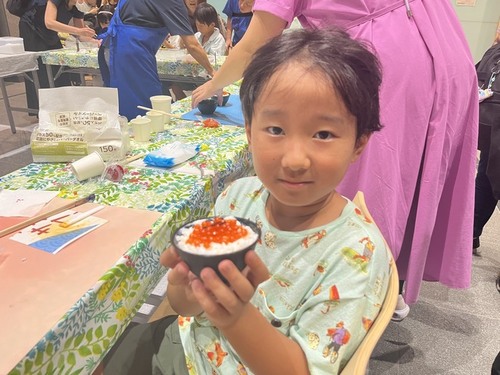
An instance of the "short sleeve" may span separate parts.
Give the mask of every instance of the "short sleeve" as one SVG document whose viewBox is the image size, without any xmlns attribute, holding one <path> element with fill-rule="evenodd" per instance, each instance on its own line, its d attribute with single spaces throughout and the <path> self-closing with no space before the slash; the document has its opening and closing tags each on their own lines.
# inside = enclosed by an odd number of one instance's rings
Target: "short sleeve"
<svg viewBox="0 0 500 375">
<path fill-rule="evenodd" d="M 223 13 L 227 15 L 228 17 L 232 18 L 234 11 L 231 6 L 231 0 L 228 0 L 225 5 L 223 11 Z"/>
<path fill-rule="evenodd" d="M 253 7 L 253 11 L 261 11 L 269 13 L 286 21 L 288 25 L 291 23 L 296 15 L 295 10 L 297 7 L 299 0 L 289 1 L 291 0 L 256 0 Z"/>
</svg>

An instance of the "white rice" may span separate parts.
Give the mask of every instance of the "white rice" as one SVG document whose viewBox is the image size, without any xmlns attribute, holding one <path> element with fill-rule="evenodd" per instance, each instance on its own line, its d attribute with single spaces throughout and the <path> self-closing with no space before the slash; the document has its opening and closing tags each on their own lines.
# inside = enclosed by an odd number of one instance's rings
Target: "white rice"
<svg viewBox="0 0 500 375">
<path fill-rule="evenodd" d="M 197 220 L 188 227 L 183 227 L 176 233 L 176 240 L 179 247 L 183 250 L 190 253 L 202 255 L 215 255 L 226 254 L 236 252 L 252 245 L 258 239 L 258 234 L 254 232 L 252 228 L 241 223 L 240 221 L 233 217 L 224 217 L 224 219 L 235 219 L 239 225 L 247 229 L 247 235 L 231 243 L 224 244 L 218 243 L 212 243 L 207 249 L 204 245 L 197 246 L 186 243 L 186 242 L 194 229 L 194 225 L 204 222 L 206 219 Z"/>
</svg>

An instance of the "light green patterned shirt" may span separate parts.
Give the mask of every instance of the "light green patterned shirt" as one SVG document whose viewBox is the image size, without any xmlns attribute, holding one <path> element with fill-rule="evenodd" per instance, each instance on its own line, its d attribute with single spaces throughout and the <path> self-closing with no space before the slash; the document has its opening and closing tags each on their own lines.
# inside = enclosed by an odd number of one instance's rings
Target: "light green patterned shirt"
<svg viewBox="0 0 500 375">
<path fill-rule="evenodd" d="M 249 219 L 257 223 L 263 233 L 255 250 L 268 267 L 272 277 L 261 284 L 251 301 L 272 325 L 299 344 L 306 355 L 311 374 L 334 374 L 341 370 L 362 340 L 379 311 L 387 290 L 390 272 L 389 263 L 391 259 L 381 234 L 373 223 L 369 221 L 350 200 L 339 218 L 324 226 L 297 232 L 281 231 L 271 226 L 266 219 L 265 206 L 269 193 L 255 176 L 238 180 L 218 197 L 215 208 L 216 215 L 230 215 Z M 203 315 L 193 318 L 179 318 L 180 333 L 190 374 L 251 374 L 229 343 Z"/>
</svg>

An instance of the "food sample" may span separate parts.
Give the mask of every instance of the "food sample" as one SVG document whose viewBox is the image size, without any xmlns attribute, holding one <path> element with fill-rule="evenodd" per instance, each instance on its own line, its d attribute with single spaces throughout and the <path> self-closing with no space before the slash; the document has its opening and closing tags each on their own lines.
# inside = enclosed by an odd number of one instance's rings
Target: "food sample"
<svg viewBox="0 0 500 375">
<path fill-rule="evenodd" d="M 183 227 L 176 233 L 175 238 L 176 245 L 182 250 L 192 253 L 208 255 L 213 254 L 222 254 L 231 253 L 251 246 L 255 243 L 259 236 L 250 226 L 244 224 L 235 217 L 227 216 L 229 217 L 217 217 L 195 221 Z"/>
<path fill-rule="evenodd" d="M 203 127 L 210 128 L 216 128 L 220 126 L 220 124 L 217 120 L 210 118 L 206 118 L 208 119 L 203 120 Z"/>
</svg>

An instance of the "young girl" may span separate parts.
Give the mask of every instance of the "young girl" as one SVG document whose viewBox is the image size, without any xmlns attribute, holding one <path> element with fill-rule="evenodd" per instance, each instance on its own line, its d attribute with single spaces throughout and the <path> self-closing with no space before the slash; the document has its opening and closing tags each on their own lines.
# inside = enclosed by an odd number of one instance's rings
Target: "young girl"
<svg viewBox="0 0 500 375">
<path fill-rule="evenodd" d="M 391 256 L 376 225 L 363 216 L 353 203 L 335 191 L 352 162 L 358 159 L 372 133 L 380 129 L 378 92 L 381 78 L 377 59 L 368 49 L 340 30 L 295 30 L 274 39 L 258 51 L 246 71 L 240 93 L 246 124 L 246 130 L 257 176 L 238 180 L 219 196 L 215 206 L 215 214 L 247 218 L 257 223 L 263 233 L 255 250 L 246 254 L 247 268 L 241 273 L 229 259 L 220 263 L 219 270 L 228 282 L 227 286 L 212 269 L 205 268 L 197 279 L 171 247 L 161 255 L 161 263 L 170 269 L 167 294 L 170 304 L 180 315 L 176 323 L 170 325 L 152 362 L 154 374 L 213 374 L 334 374 L 340 372 L 363 338 L 379 311 L 387 290 Z M 126 373 L 117 360 L 115 373 Z M 141 349 L 145 343 L 144 337 L 137 338 Z"/>
<path fill-rule="evenodd" d="M 225 55 L 225 41 L 224 37 L 220 32 L 218 15 L 216 9 L 211 5 L 207 3 L 200 3 L 196 8 L 194 15 L 197 31 L 195 35 L 198 40 L 203 47 L 207 54 L 221 56 Z"/>
<path fill-rule="evenodd" d="M 102 5 L 99 9 L 98 13 L 97 14 L 98 28 L 96 29 L 96 33 L 99 34 L 104 33 L 106 32 L 112 17 L 114 13 L 114 6 L 110 5 Z"/>
<path fill-rule="evenodd" d="M 224 37 L 217 26 L 219 25 L 218 15 L 216 9 L 208 3 L 203 2 L 198 4 L 194 12 L 194 17 L 197 30 L 195 37 L 208 55 L 224 56 L 226 50 Z M 186 97 L 185 90 L 190 91 L 196 88 L 197 85 L 186 83 L 182 84 L 172 84 L 171 88 L 177 101 Z"/>
</svg>

